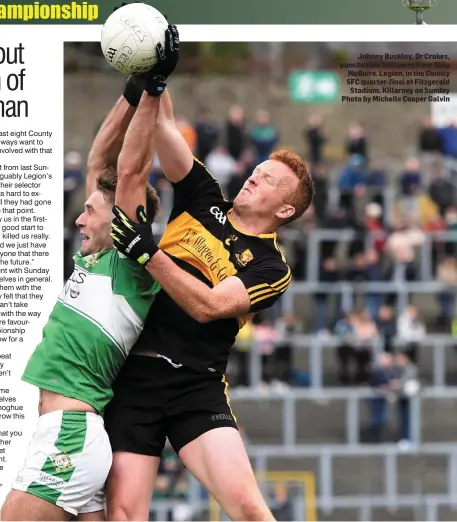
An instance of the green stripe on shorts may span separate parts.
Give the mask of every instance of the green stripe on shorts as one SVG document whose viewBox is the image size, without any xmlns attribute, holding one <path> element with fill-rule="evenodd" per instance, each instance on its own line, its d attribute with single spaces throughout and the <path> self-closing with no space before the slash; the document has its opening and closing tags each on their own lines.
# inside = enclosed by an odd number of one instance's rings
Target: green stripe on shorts
<svg viewBox="0 0 457 522">
<path fill-rule="evenodd" d="M 61 493 L 60 491 L 51 488 L 45 485 L 40 484 L 36 482 L 32 482 L 27 489 L 27 493 L 32 494 L 55 505 Z"/>
<path fill-rule="evenodd" d="M 56 441 L 54 445 L 59 452 L 47 458 L 45 463 L 41 469 L 42 472 L 52 476 L 57 481 L 69 482 L 75 469 L 72 463 L 71 456 L 82 452 L 85 444 L 87 432 L 87 423 L 86 412 L 80 412 L 64 411 L 62 415 L 61 427 Z M 51 502 L 56 503 L 59 497 L 62 492 L 56 489 L 52 489 L 52 481 L 48 486 L 44 486 L 35 482 L 28 487 L 27 492 Z"/>
</svg>

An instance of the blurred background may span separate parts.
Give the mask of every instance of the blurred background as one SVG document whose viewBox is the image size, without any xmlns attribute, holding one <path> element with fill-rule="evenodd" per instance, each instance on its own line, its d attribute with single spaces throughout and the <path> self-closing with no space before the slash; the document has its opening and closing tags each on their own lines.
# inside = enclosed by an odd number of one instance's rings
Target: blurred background
<svg viewBox="0 0 457 522">
<path fill-rule="evenodd" d="M 457 267 L 457 106 L 454 93 L 449 103 L 402 104 L 341 104 L 341 96 L 349 90 L 339 64 L 354 60 L 361 53 L 448 53 L 451 57 L 451 93 L 457 92 L 455 44 L 335 43 L 190 43 L 182 45 L 182 59 L 170 83 L 176 122 L 196 156 L 205 162 L 231 200 L 258 163 L 277 147 L 288 147 L 301 155 L 309 164 L 317 190 L 314 203 L 302 218 L 279 231 L 280 244 L 295 277 L 291 286 L 276 307 L 258 316 L 240 332 L 229 363 L 230 398 L 260 482 L 278 520 L 455 520 L 457 513 L 457 418 L 456 313 Z M 96 43 L 73 43 L 65 45 L 65 278 L 73 271 L 72 254 L 80 245 L 74 221 L 83 209 L 85 162 L 96 131 L 123 88 L 123 77 L 109 68 Z M 151 520 L 220 520 L 225 517 L 180 465 L 173 450 L 166 449 L 151 509 Z M 163 231 L 172 203 L 173 194 L 156 161 L 150 177 L 162 200 L 162 212 L 154 226 L 158 238 Z"/>
</svg>

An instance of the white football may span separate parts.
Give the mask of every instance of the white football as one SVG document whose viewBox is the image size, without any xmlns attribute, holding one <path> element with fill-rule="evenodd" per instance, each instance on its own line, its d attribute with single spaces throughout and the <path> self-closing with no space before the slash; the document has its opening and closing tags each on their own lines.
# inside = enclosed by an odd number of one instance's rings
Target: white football
<svg viewBox="0 0 457 522">
<path fill-rule="evenodd" d="M 134 3 L 123 6 L 112 13 L 106 21 L 102 29 L 101 42 L 102 51 L 109 64 L 115 69 L 125 74 L 139 73 L 148 71 L 153 67 L 157 60 L 156 46 L 159 42 L 165 45 L 165 32 L 168 26 L 166 18 L 155 8 L 143 3 Z"/>
</svg>

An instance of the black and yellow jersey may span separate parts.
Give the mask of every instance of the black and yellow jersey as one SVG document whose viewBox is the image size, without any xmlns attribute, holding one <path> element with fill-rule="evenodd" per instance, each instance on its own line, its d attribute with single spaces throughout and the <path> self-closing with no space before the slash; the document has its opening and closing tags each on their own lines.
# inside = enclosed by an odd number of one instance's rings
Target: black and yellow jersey
<svg viewBox="0 0 457 522">
<path fill-rule="evenodd" d="M 200 371 L 213 371 L 225 373 L 230 349 L 239 330 L 254 313 L 271 306 L 291 283 L 291 271 L 278 247 L 276 233 L 256 236 L 241 230 L 234 225 L 231 217 L 232 203 L 225 200 L 218 184 L 203 164 L 194 159 L 192 170 L 183 180 L 174 184 L 174 203 L 168 224 L 159 245 L 162 250 L 170 256 L 177 265 L 209 286 L 213 287 L 232 275 L 240 278 L 249 293 L 251 304 L 249 312 L 246 316 L 216 320 L 208 323 L 200 323 L 192 318 L 169 297 L 164 290 L 160 291 L 150 309 L 143 331 L 137 343 L 138 347 L 148 348 L 176 362 Z"/>
</svg>

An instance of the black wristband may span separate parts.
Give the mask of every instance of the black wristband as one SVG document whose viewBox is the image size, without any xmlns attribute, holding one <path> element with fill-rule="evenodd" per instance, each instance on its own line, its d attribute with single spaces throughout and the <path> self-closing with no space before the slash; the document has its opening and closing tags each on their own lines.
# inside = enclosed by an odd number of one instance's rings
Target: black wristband
<svg viewBox="0 0 457 522">
<path fill-rule="evenodd" d="M 138 107 L 141 97 L 143 93 L 143 87 L 139 84 L 140 82 L 134 76 L 130 75 L 127 80 L 124 91 L 123 95 L 126 100 L 130 106 L 134 107 Z"/>
</svg>

